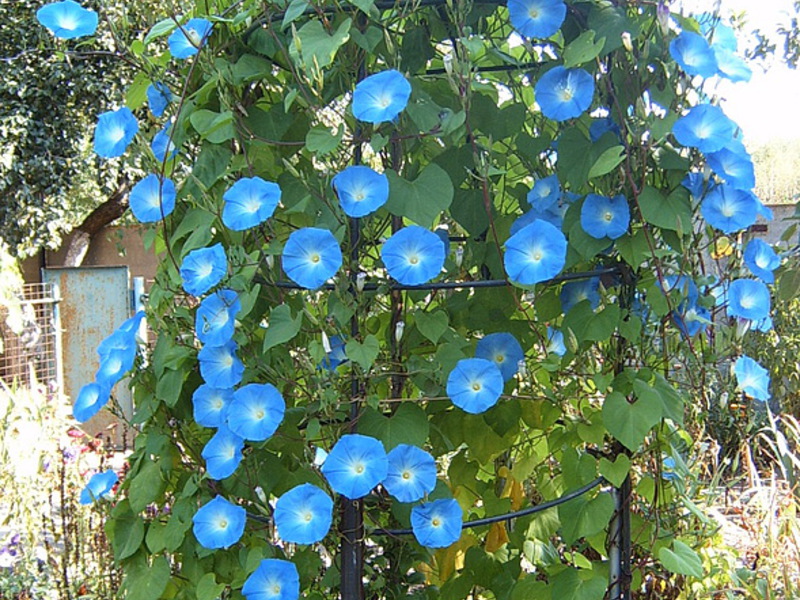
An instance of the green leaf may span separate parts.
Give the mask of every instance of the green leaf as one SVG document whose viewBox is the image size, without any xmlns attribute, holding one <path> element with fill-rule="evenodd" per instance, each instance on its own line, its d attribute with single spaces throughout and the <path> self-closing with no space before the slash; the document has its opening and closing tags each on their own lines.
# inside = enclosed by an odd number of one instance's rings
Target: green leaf
<svg viewBox="0 0 800 600">
<path fill-rule="evenodd" d="M 625 150 L 623 146 L 617 145 L 603 151 L 594 163 L 589 171 L 588 176 L 589 179 L 607 174 L 614 170 L 625 158 Z"/>
<path fill-rule="evenodd" d="M 136 75 L 134 79 L 128 87 L 125 94 L 125 105 L 132 110 L 135 110 L 143 106 L 146 100 L 146 91 L 151 82 L 145 73 L 141 72 Z"/>
<path fill-rule="evenodd" d="M 639 35 L 639 27 L 638 23 L 629 19 L 625 11 L 611 2 L 602 2 L 593 5 L 589 11 L 588 28 L 594 30 L 597 38 L 605 38 L 605 43 L 600 55 L 604 55 L 622 46 L 622 34 L 628 31 L 633 39 Z"/>
<path fill-rule="evenodd" d="M 180 370 L 166 369 L 157 382 L 155 394 L 156 398 L 165 402 L 170 408 L 176 405 L 181 393 L 183 385 L 187 375 L 186 371 Z"/>
<path fill-rule="evenodd" d="M 308 132 L 305 139 L 306 143 L 306 147 L 309 151 L 314 152 L 319 155 L 325 155 L 335 150 L 341 141 L 344 132 L 344 128 L 341 123 L 335 135 L 328 127 L 322 125 L 311 128 Z"/>
<path fill-rule="evenodd" d="M 650 224 L 680 233 L 691 232 L 692 214 L 688 193 L 683 187 L 677 189 L 667 196 L 651 186 L 646 186 L 639 195 L 638 201 L 642 216 Z"/>
<path fill-rule="evenodd" d="M 144 39 L 144 44 L 147 45 L 153 40 L 170 34 L 177 26 L 174 19 L 172 17 L 163 19 L 154 25 L 147 34 Z"/>
<path fill-rule="evenodd" d="M 800 269 L 792 268 L 786 270 L 780 277 L 778 284 L 778 295 L 781 301 L 787 302 L 794 298 L 800 296 Z"/>
<path fill-rule="evenodd" d="M 668 548 L 664 547 L 659 550 L 658 555 L 659 559 L 665 568 L 674 573 L 698 578 L 702 578 L 704 574 L 702 562 L 698 554 L 690 547 L 679 540 L 674 540 L 672 551 Z"/>
<path fill-rule="evenodd" d="M 622 485 L 630 470 L 631 466 L 630 458 L 626 454 L 619 454 L 613 463 L 606 458 L 601 458 L 599 465 L 600 474 L 611 484 L 618 488 Z"/>
<path fill-rule="evenodd" d="M 365 13 L 369 15 L 374 7 L 374 0 L 347 0 L 352 4 L 357 7 Z"/>
<path fill-rule="evenodd" d="M 366 371 L 371 367 L 380 352 L 380 345 L 377 338 L 373 335 L 369 335 L 365 337 L 363 344 L 354 339 L 349 340 L 345 346 L 345 352 L 347 357 L 361 366 Z"/>
<path fill-rule="evenodd" d="M 302 323 L 302 313 L 293 318 L 290 306 L 283 304 L 271 309 L 266 332 L 263 343 L 262 350 L 266 351 L 274 347 L 292 340 L 300 330 Z"/>
<path fill-rule="evenodd" d="M 474 189 L 457 189 L 454 196 L 454 200 L 450 208 L 450 215 L 473 237 L 477 237 L 488 229 L 490 222 L 487 212 L 482 191 Z M 493 207 L 490 208 L 494 212 Z"/>
<path fill-rule="evenodd" d="M 631 266 L 635 268 L 642 264 L 650 255 L 650 249 L 647 239 L 647 235 L 644 229 L 638 229 L 633 233 L 629 233 L 615 240 L 615 245 L 622 258 Z"/>
<path fill-rule="evenodd" d="M 406 217 L 425 228 L 432 228 L 435 220 L 441 212 L 447 209 L 452 202 L 454 194 L 453 184 L 445 171 L 436 164 L 430 163 L 422 172 L 417 179 L 412 182 L 405 180 L 391 170 L 386 171 L 390 184 L 390 194 L 386 207 L 393 215 Z"/>
<path fill-rule="evenodd" d="M 441 337 L 447 329 L 449 324 L 449 319 L 447 313 L 442 310 L 431 312 L 417 311 L 414 315 L 416 327 L 426 338 L 435 344 Z"/>
<path fill-rule="evenodd" d="M 557 169 L 560 179 L 569 183 L 573 191 L 577 191 L 587 180 L 589 172 L 594 162 L 591 152 L 592 143 L 578 127 L 573 127 L 565 130 L 558 140 L 558 150 Z"/>
<path fill-rule="evenodd" d="M 426 443 L 429 432 L 429 423 L 425 411 L 412 401 L 401 403 L 393 415 L 385 416 L 370 407 L 366 407 L 358 422 L 358 432 L 364 435 L 368 435 L 380 440 L 388 451 L 400 444 L 408 444 L 422 447 Z"/>
<path fill-rule="evenodd" d="M 165 556 L 158 556 L 154 558 L 152 564 L 148 566 L 147 557 L 143 556 L 141 560 L 135 560 L 125 566 L 125 578 L 126 600 L 158 600 L 166 588 L 170 578 L 170 566 Z"/>
<path fill-rule="evenodd" d="M 591 305 L 588 301 L 582 301 L 572 308 L 564 319 L 562 329 L 572 331 L 579 341 L 603 341 L 609 339 L 616 329 L 620 319 L 620 309 L 618 305 L 614 304 L 607 305 L 596 313 L 592 310 Z"/>
<path fill-rule="evenodd" d="M 197 584 L 196 592 L 197 600 L 216 600 L 225 588 L 225 584 L 217 584 L 215 573 L 207 573 L 201 578 Z"/>
<path fill-rule="evenodd" d="M 291 23 L 304 13 L 309 6 L 309 0 L 292 0 L 286 10 L 281 25 L 281 29 L 284 29 Z"/>
<path fill-rule="evenodd" d="M 290 48 L 290 53 L 295 61 L 299 63 L 298 46 L 302 57 L 302 61 L 307 69 L 317 68 L 322 69 L 330 66 L 339 48 L 348 41 L 352 19 L 348 18 L 341 23 L 333 35 L 329 35 L 321 22 L 317 20 L 311 20 L 300 28 L 297 32 L 295 42 Z"/>
<path fill-rule="evenodd" d="M 590 29 L 584 32 L 564 49 L 563 56 L 563 66 L 569 68 L 579 66 L 596 58 L 603 49 L 605 42 L 604 36 L 595 41 L 595 31 Z"/>
<path fill-rule="evenodd" d="M 160 467 L 157 463 L 148 461 L 142 467 L 136 475 L 130 482 L 128 489 L 128 497 L 130 505 L 132 511 L 136 513 L 140 512 L 157 499 L 163 491 L 165 483 Z"/>
<path fill-rule="evenodd" d="M 129 500 L 122 500 L 115 508 L 107 525 L 110 533 L 115 559 L 119 561 L 134 555 L 138 550 L 144 538 L 145 533 L 144 522 L 139 516 L 130 511 Z"/>
<path fill-rule="evenodd" d="M 189 118 L 192 125 L 202 138 L 217 144 L 227 141 L 233 138 L 235 134 L 233 123 L 233 116 L 231 111 L 226 111 L 222 113 L 217 113 L 203 108 L 192 113 Z"/>
<path fill-rule="evenodd" d="M 201 151 L 194 164 L 192 172 L 193 176 L 202 183 L 206 190 L 212 186 L 225 174 L 232 157 L 232 152 L 227 148 L 221 145 L 206 143 L 203 146 Z M 201 210 L 208 216 L 208 223 L 213 222 L 214 215 Z"/>
<path fill-rule="evenodd" d="M 660 422 L 663 413 L 662 404 L 658 399 L 648 395 L 642 396 L 632 403 L 628 402 L 625 396 L 618 392 L 611 392 L 605 399 L 602 411 L 603 421 L 607 429 L 611 434 L 631 451 L 636 452 L 649 431 Z"/>
<path fill-rule="evenodd" d="M 590 501 L 585 495 L 570 501 L 560 506 L 558 510 L 562 533 L 565 543 L 571 544 L 583 537 L 588 537 L 600 532 L 607 527 L 614 510 L 614 502 L 609 493 L 600 493 Z"/>
<path fill-rule="evenodd" d="M 602 600 L 605 595 L 607 584 L 605 577 L 588 570 L 583 571 L 570 567 L 553 577 L 551 594 L 552 600 Z"/>
</svg>

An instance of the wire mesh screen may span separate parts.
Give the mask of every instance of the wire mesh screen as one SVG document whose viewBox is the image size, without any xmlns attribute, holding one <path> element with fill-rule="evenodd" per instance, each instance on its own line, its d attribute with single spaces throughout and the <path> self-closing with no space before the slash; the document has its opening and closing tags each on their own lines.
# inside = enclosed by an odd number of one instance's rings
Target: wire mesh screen
<svg viewBox="0 0 800 600">
<path fill-rule="evenodd" d="M 56 307 L 57 300 L 54 293 L 53 285 L 49 283 L 24 284 L 18 311 L 9 319 L 10 312 L 8 307 L 0 306 L 0 336 L 2 336 L 2 353 L 0 353 L 0 378 L 9 386 L 32 387 L 37 384 L 43 384 L 55 391 L 59 384 L 58 344 L 59 340 Z"/>
</svg>

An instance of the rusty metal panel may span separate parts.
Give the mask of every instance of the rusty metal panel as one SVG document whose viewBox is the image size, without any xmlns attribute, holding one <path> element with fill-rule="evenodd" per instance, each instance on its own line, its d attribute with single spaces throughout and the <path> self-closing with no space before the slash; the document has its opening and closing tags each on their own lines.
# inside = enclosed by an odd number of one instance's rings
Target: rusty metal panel
<svg viewBox="0 0 800 600">
<path fill-rule="evenodd" d="M 43 281 L 50 283 L 55 287 L 60 298 L 58 310 L 62 335 L 61 354 L 63 362 L 64 393 L 72 400 L 76 397 L 82 386 L 94 380 L 99 364 L 99 359 L 96 350 L 101 341 L 109 335 L 126 319 L 131 316 L 131 303 L 129 269 L 125 266 L 108 267 L 77 267 L 47 268 L 42 271 Z M 110 433 L 109 428 L 117 429 L 112 436 L 119 445 L 123 435 L 121 423 L 110 411 L 104 410 L 82 426 L 91 435 Z M 125 415 L 129 417 L 132 413 L 132 395 L 126 378 L 116 385 L 112 393 Z"/>
</svg>

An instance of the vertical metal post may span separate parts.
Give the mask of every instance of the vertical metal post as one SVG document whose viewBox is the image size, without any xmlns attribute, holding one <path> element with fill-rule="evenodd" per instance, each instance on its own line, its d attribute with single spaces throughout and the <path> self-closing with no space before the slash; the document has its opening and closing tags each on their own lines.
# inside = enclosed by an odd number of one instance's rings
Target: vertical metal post
<svg viewBox="0 0 800 600">
<path fill-rule="evenodd" d="M 60 286 L 55 282 L 51 283 L 52 297 L 52 322 L 54 345 L 54 354 L 57 394 L 65 394 L 64 381 L 63 356 L 62 342 L 63 344 L 60 306 L 61 296 Z"/>
<path fill-rule="evenodd" d="M 631 600 L 631 546 L 630 509 L 631 487 L 630 477 L 626 477 L 620 488 L 612 488 L 611 493 L 614 500 L 615 509 L 614 514 L 610 523 L 608 553 L 610 565 L 609 584 L 609 600 Z"/>
</svg>

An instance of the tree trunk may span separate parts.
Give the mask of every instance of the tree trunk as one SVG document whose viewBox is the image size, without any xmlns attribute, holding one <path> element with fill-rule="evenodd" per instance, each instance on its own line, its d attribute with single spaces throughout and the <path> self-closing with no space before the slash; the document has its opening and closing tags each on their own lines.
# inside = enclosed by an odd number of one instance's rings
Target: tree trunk
<svg viewBox="0 0 800 600">
<path fill-rule="evenodd" d="M 89 214 L 80 225 L 73 230 L 72 235 L 64 260 L 64 266 L 71 267 L 76 267 L 81 265 L 89 248 L 92 237 L 98 233 L 106 226 L 121 217 L 128 208 L 128 196 L 129 186 L 127 181 L 122 181 L 112 195 Z"/>
</svg>

